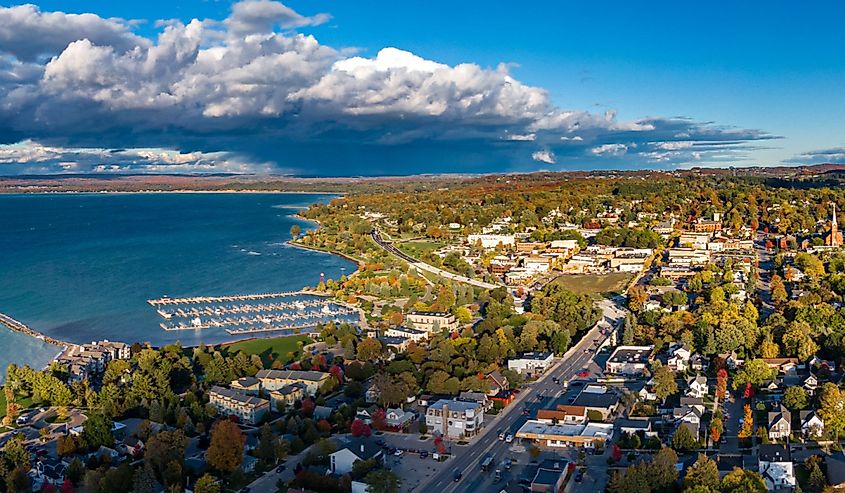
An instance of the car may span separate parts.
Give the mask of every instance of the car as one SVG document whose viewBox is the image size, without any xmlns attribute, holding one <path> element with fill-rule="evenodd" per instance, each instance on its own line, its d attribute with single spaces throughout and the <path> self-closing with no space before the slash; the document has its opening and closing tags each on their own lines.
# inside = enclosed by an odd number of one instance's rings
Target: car
<svg viewBox="0 0 845 493">
<path fill-rule="evenodd" d="M 559 378 L 555 377 L 552 377 L 552 382 L 556 384 L 559 384 L 560 382 Z"/>
<path fill-rule="evenodd" d="M 419 455 L 419 457 L 424 459 L 428 457 L 429 453 L 426 451 L 421 451 Z"/>
<path fill-rule="evenodd" d="M 512 465 L 512 461 L 510 458 L 506 458 L 504 462 L 504 466 L 506 470 L 508 470 L 510 469 Z"/>
<path fill-rule="evenodd" d="M 503 430 L 499 430 L 498 437 L 498 439 L 502 441 L 505 439 L 506 435 L 504 431 Z"/>
<path fill-rule="evenodd" d="M 590 374 L 589 370 L 585 370 L 587 369 L 581 371 L 577 374 L 578 376 L 579 377 L 588 377 Z"/>
<path fill-rule="evenodd" d="M 387 449 L 388 454 L 394 454 L 397 450 L 396 448 L 390 447 Z"/>
<path fill-rule="evenodd" d="M 403 451 L 401 449 L 397 449 L 394 453 L 393 455 L 397 457 L 399 457 L 403 455 Z"/>
<path fill-rule="evenodd" d="M 575 482 L 579 482 L 580 483 L 583 479 L 583 471 L 579 470 L 576 474 L 574 480 L 575 478 Z"/>
<path fill-rule="evenodd" d="M 375 441 L 376 445 L 377 445 L 380 447 L 385 447 L 386 443 L 383 439 L 379 439 Z"/>
<path fill-rule="evenodd" d="M 284 471 L 285 471 L 286 467 L 285 465 L 279 465 L 276 469 L 276 473 L 280 473 Z"/>
<path fill-rule="evenodd" d="M 456 469 L 453 472 L 453 481 L 455 482 L 459 482 L 462 478 L 462 473 L 460 470 Z"/>
<path fill-rule="evenodd" d="M 526 407 L 524 407 L 522 413 L 525 416 L 529 416 L 530 414 L 530 408 Z"/>
<path fill-rule="evenodd" d="M 514 438 L 514 436 L 512 433 L 508 433 L 505 439 L 506 443 L 509 443 L 513 442 Z"/>
</svg>

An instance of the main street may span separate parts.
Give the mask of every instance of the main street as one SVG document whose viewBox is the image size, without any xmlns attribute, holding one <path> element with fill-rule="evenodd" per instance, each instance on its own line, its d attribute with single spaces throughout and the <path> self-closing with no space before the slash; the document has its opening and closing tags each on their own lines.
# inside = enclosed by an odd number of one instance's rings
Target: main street
<svg viewBox="0 0 845 493">
<path fill-rule="evenodd" d="M 465 492 L 482 493 L 490 489 L 492 482 L 492 473 L 482 473 L 479 466 L 481 458 L 489 453 L 494 456 L 496 463 L 501 462 L 508 455 L 511 444 L 498 440 L 498 430 L 515 433 L 527 419 L 521 412 L 525 407 L 529 407 L 532 417 L 545 404 L 537 399 L 541 395 L 553 397 L 563 389 L 562 384 L 553 383 L 553 378 L 558 378 L 561 382 L 570 380 L 586 366 L 595 355 L 596 349 L 607 336 L 601 332 L 605 324 L 599 323 L 587 332 L 572 349 L 537 381 L 530 384 L 511 405 L 507 406 L 493 421 L 486 423 L 480 435 L 471 439 L 471 444 L 465 447 L 452 446 L 453 457 L 448 460 L 448 467 L 425 483 L 421 484 L 415 491 L 434 491 L 438 493 L 450 493 Z M 616 328 L 623 321 L 626 311 L 620 304 L 621 299 L 615 300 L 602 300 L 596 303 L 602 310 L 604 319 Z M 458 482 L 454 481 L 454 470 L 461 471 L 463 478 Z"/>
</svg>

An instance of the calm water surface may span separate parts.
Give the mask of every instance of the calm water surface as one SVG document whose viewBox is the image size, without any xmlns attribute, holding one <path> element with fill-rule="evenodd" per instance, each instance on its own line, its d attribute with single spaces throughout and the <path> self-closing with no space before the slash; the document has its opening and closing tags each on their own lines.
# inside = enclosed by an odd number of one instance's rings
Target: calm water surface
<svg viewBox="0 0 845 493">
<path fill-rule="evenodd" d="M 0 310 L 44 333 L 62 340 L 81 343 L 104 338 L 128 342 L 147 341 L 158 344 L 180 340 L 185 344 L 210 343 L 233 339 L 221 330 L 169 333 L 158 328 L 162 320 L 145 300 L 166 295 L 174 297 L 286 291 L 317 284 L 321 272 L 334 279 L 354 271 L 356 265 L 336 256 L 286 246 L 291 225 L 298 224 L 304 229 L 314 226 L 291 215 L 311 203 L 331 200 L 332 196 L 307 194 L 59 194 L 53 195 L 0 195 Z M 57 348 L 6 330 L 0 330 L 0 369 L 12 361 L 42 366 L 55 353 Z"/>
</svg>

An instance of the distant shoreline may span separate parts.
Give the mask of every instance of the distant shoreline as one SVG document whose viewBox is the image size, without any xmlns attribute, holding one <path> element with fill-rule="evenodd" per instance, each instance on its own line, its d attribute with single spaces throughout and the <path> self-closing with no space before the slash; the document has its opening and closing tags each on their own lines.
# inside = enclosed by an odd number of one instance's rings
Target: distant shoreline
<svg viewBox="0 0 845 493">
<path fill-rule="evenodd" d="M 107 195 L 118 194 L 122 195 L 139 194 L 292 194 L 315 195 L 334 195 L 343 196 L 345 192 L 311 191 L 250 190 L 238 189 L 208 190 L 199 190 L 179 189 L 177 190 L 143 190 L 133 191 L 111 190 L 89 191 L 74 191 L 70 190 L 52 191 L 48 191 L 0 190 L 0 195 Z"/>
</svg>

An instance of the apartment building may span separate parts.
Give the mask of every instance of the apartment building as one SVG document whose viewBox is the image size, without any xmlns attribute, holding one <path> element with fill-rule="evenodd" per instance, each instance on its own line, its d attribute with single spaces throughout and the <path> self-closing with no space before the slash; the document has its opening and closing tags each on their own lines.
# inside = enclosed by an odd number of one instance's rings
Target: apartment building
<svg viewBox="0 0 845 493">
<path fill-rule="evenodd" d="M 451 313 L 445 312 L 432 312 L 412 311 L 406 315 L 406 321 L 415 328 L 429 332 L 445 330 L 451 331 L 458 329 L 458 323 L 455 317 Z"/>
<path fill-rule="evenodd" d="M 219 414 L 236 416 L 246 423 L 257 424 L 270 410 L 270 401 L 245 394 L 231 389 L 215 386 L 209 392 L 209 403 L 215 407 Z"/>
<path fill-rule="evenodd" d="M 315 395 L 323 383 L 331 377 L 330 373 L 314 371 L 284 370 L 261 370 L 255 376 L 261 383 L 262 388 L 267 391 L 278 390 L 291 384 L 300 383 L 305 386 L 307 395 Z"/>
<path fill-rule="evenodd" d="M 429 406 L 426 412 L 426 424 L 428 429 L 451 438 L 457 438 L 473 436 L 477 434 L 483 421 L 483 410 L 480 403 L 442 399 Z"/>
</svg>

